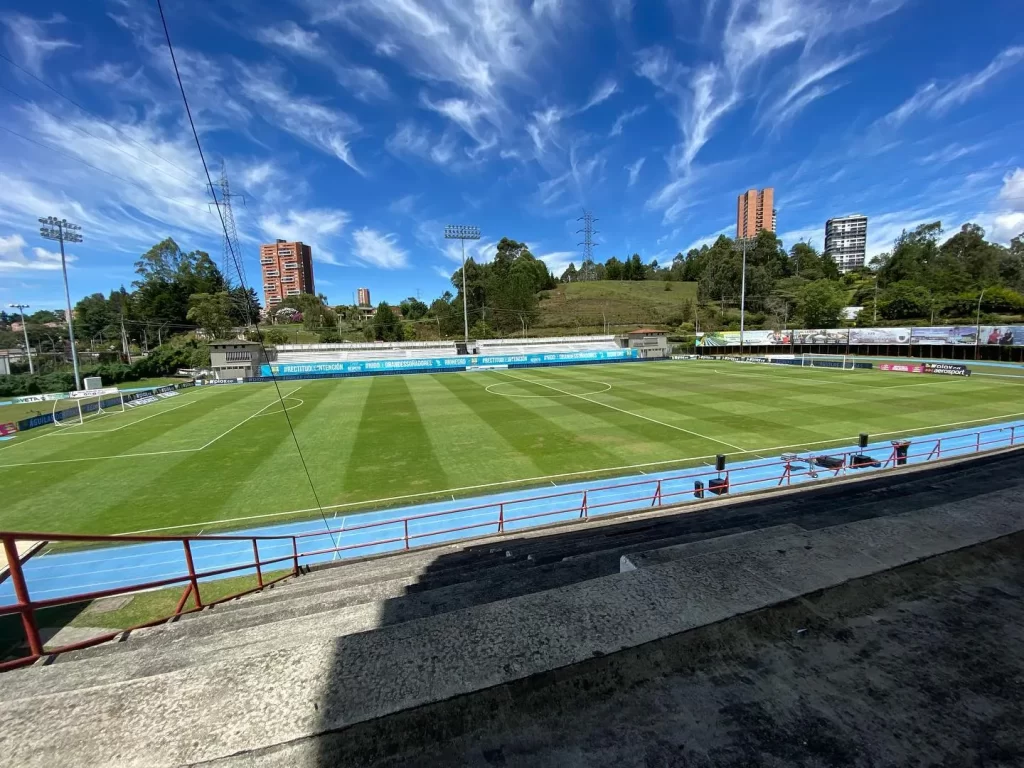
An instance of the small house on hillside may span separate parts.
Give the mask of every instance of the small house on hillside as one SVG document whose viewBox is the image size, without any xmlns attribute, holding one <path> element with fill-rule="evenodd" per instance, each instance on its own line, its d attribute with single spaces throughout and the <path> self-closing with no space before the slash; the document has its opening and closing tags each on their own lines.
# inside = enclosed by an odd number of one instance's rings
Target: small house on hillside
<svg viewBox="0 0 1024 768">
<path fill-rule="evenodd" d="M 644 359 L 663 358 L 670 356 L 670 347 L 667 339 L 668 331 L 646 328 L 641 328 L 627 333 L 617 338 L 619 345 L 624 348 L 639 349 L 639 356 Z"/>
</svg>

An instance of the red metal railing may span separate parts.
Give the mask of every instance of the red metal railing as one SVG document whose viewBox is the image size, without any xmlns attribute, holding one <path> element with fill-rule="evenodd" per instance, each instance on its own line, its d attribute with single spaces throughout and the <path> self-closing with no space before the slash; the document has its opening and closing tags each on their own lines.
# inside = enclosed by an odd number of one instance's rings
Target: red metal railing
<svg viewBox="0 0 1024 768">
<path fill-rule="evenodd" d="M 671 491 L 671 484 L 700 480 L 717 471 L 709 466 L 668 477 L 638 480 L 549 493 L 514 500 L 481 504 L 341 527 L 293 534 L 249 536 L 235 535 L 166 536 L 134 535 L 85 535 L 0 532 L 0 539 L 8 561 L 16 602 L 0 606 L 0 616 L 19 614 L 30 654 L 0 664 L 0 671 L 30 664 L 44 656 L 72 651 L 111 640 L 122 633 L 156 625 L 262 589 L 299 574 L 301 559 L 392 545 L 408 551 L 419 540 L 484 529 L 506 532 L 518 523 L 533 523 L 542 519 L 571 515 L 584 521 L 608 508 L 619 508 L 620 512 L 679 504 L 717 494 L 714 489 L 689 487 Z M 80 542 L 116 544 L 130 543 L 178 542 L 182 546 L 185 574 L 51 599 L 31 599 L 15 541 Z M 68 645 L 44 649 L 37 623 L 38 610 L 181 584 L 187 585 L 171 615 Z M 793 483 L 793 478 L 846 475 L 863 467 L 850 460 L 862 450 L 824 454 L 841 462 L 832 468 L 814 464 L 811 456 L 774 459 L 723 471 L 724 493 L 773 481 L 776 477 L 760 475 L 739 482 L 733 477 L 769 468 L 781 469 L 776 486 Z M 882 463 L 883 469 L 923 457 L 927 460 L 943 457 L 943 442 L 947 453 L 980 452 L 989 448 L 1016 446 L 1016 426 L 1005 437 L 1006 428 L 994 428 L 947 438 L 928 438 L 926 448 L 900 457 L 895 444 Z M 251 542 L 253 560 L 208 570 L 196 570 L 192 552 L 193 542 Z M 201 580 L 249 570 L 255 571 L 257 586 L 209 601 L 202 600 Z M 416 524 L 443 517 L 459 518 L 485 510 L 493 512 L 486 519 L 433 530 L 415 530 Z M 334 536 L 352 537 L 357 532 L 383 528 L 400 529 L 402 534 L 342 545 Z M 259 542 L 290 541 L 292 553 L 263 559 L 259 551 Z M 522 515 L 509 515 L 509 508 L 564 499 L 553 508 Z M 300 540 L 331 536 L 332 547 L 300 551 Z M 289 562 L 288 573 L 268 581 L 263 576 L 264 567 Z M 646 492 L 594 502 L 593 498 L 607 492 L 643 488 Z M 950 442 L 972 437 L 974 442 L 950 448 Z M 191 596 L 195 606 L 185 608 Z M 988 439 L 998 432 L 1002 437 Z"/>
</svg>

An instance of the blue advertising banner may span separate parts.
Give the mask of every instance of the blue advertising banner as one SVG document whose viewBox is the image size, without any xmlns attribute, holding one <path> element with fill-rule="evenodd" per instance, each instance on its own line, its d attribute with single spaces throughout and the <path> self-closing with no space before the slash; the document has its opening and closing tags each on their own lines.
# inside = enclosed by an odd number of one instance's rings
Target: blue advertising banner
<svg viewBox="0 0 1024 768">
<path fill-rule="evenodd" d="M 301 362 L 284 362 L 261 366 L 261 376 L 289 376 L 309 374 L 328 374 L 390 372 L 435 370 L 439 371 L 494 366 L 525 365 L 546 365 L 556 363 L 639 359 L 639 349 L 618 349 L 593 351 L 508 355 L 488 355 L 392 360 Z"/>
<path fill-rule="evenodd" d="M 948 326 L 946 327 L 916 327 L 912 329 L 912 344 L 917 345 L 975 345 L 977 341 L 977 326 Z"/>
</svg>

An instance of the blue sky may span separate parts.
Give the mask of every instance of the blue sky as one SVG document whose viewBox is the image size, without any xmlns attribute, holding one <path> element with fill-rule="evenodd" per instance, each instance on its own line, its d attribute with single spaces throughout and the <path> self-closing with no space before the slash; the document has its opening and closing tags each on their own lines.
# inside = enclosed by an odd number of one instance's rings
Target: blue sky
<svg viewBox="0 0 1024 768">
<path fill-rule="evenodd" d="M 503 235 L 524 241 L 558 273 L 579 256 L 578 218 L 585 206 L 598 216 L 598 258 L 638 253 L 662 261 L 734 229 L 736 194 L 750 187 L 775 186 L 780 235 L 787 246 L 805 238 L 821 248 L 826 218 L 853 212 L 868 214 L 870 253 L 884 251 L 902 228 L 939 218 L 949 230 L 974 220 L 1002 243 L 1024 230 L 1024 104 L 1019 97 L 1024 67 L 1024 31 L 1019 0 L 568 0 L 221 0 L 209 3 L 164 0 L 186 90 L 215 176 L 224 161 L 234 190 L 247 194 L 234 208 L 250 277 L 258 279 L 257 244 L 277 236 L 312 244 L 317 287 L 334 303 L 350 302 L 356 286 L 370 287 L 375 301 L 441 293 L 460 257 L 442 237 L 445 223 L 479 224 L 484 238 L 470 250 L 483 259 Z M 131 283 L 136 255 L 166 236 L 221 257 L 221 241 L 152 0 L 6 1 L 0 15 L 0 52 L 19 66 L 0 59 L 0 304 L 19 300 L 41 308 L 63 303 L 55 244 L 39 239 L 36 216 L 53 214 L 82 224 L 85 242 L 70 249 L 72 297 Z"/>
</svg>

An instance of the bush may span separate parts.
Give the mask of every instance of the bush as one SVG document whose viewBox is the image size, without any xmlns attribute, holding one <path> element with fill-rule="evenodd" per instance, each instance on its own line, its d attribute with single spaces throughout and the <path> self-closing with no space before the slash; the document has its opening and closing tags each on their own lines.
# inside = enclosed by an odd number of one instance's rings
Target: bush
<svg viewBox="0 0 1024 768">
<path fill-rule="evenodd" d="M 343 341 L 341 335 L 334 329 L 318 332 L 318 339 L 320 343 L 339 343 Z"/>
</svg>

